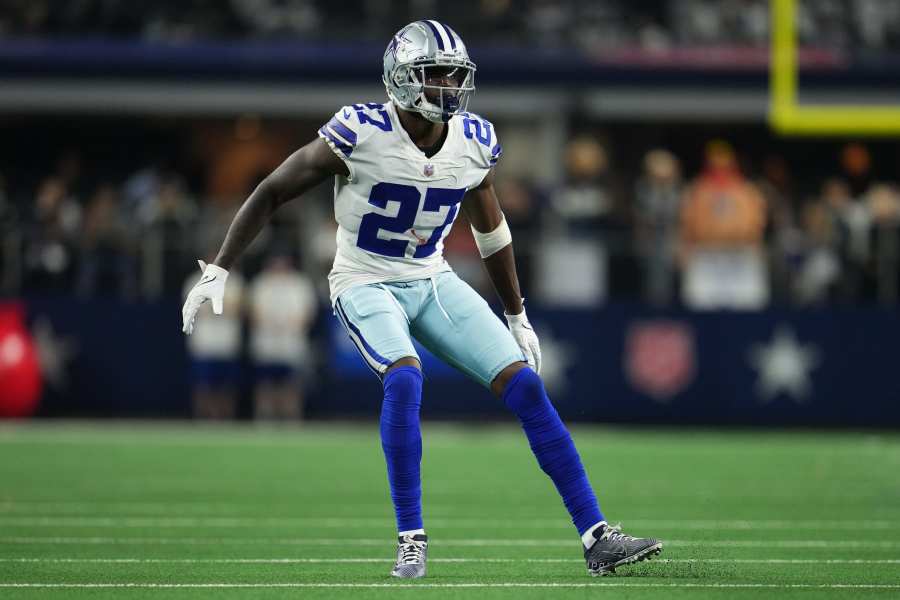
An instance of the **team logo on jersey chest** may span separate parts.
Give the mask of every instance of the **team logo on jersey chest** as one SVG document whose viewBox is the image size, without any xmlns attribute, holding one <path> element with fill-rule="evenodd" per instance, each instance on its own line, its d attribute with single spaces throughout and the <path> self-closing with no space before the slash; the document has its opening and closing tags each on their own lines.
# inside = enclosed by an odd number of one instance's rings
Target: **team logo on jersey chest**
<svg viewBox="0 0 900 600">
<path fill-rule="evenodd" d="M 435 169 L 434 165 L 430 163 L 424 165 L 423 172 L 425 176 L 430 177 L 434 175 Z"/>
</svg>

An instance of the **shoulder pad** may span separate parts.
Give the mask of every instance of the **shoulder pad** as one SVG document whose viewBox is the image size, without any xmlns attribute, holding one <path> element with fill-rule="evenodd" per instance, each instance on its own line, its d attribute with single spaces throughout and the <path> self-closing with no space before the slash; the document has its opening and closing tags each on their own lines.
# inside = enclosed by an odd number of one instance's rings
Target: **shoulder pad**
<svg viewBox="0 0 900 600">
<path fill-rule="evenodd" d="M 318 135 L 326 141 L 332 148 L 336 152 L 340 152 L 346 157 L 350 157 L 354 149 L 357 145 L 359 136 L 359 124 L 353 116 L 352 107 L 343 107 L 324 125 L 318 130 Z"/>
<path fill-rule="evenodd" d="M 355 115 L 353 118 L 360 127 L 372 126 L 385 132 L 393 130 L 392 125 L 385 103 L 373 103 L 354 104 L 344 108 L 343 112 L 349 116 Z"/>
</svg>

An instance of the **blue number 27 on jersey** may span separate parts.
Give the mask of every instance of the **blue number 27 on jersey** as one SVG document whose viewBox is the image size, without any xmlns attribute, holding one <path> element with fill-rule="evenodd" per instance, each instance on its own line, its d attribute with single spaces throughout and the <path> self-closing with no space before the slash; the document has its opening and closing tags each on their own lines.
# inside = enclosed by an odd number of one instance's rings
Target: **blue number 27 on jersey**
<svg viewBox="0 0 900 600">
<path fill-rule="evenodd" d="M 399 202 L 400 206 L 397 215 L 392 217 L 375 213 L 369 213 L 363 216 L 358 233 L 357 245 L 364 250 L 385 256 L 396 257 L 404 257 L 410 241 L 402 239 L 382 239 L 378 237 L 379 230 L 402 234 L 414 227 L 422 193 L 414 186 L 382 182 L 372 187 L 368 202 L 374 206 L 384 209 L 389 201 Z M 433 230 L 432 234 L 426 242 L 417 246 L 412 258 L 424 258 L 432 255 L 446 228 L 453 222 L 466 189 L 427 188 L 421 212 L 438 212 L 444 205 L 449 207 L 445 221 Z"/>
</svg>

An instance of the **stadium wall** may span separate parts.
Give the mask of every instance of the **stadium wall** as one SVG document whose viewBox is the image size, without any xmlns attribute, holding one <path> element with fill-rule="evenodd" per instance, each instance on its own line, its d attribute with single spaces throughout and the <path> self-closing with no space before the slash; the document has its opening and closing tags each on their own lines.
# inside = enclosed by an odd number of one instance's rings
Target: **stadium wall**
<svg viewBox="0 0 900 600">
<path fill-rule="evenodd" d="M 597 311 L 543 311 L 535 305 L 528 308 L 542 341 L 545 380 L 561 413 L 569 420 L 590 422 L 879 427 L 900 427 L 900 384 L 894 361 L 900 330 L 900 314 L 887 309 L 770 310 L 758 313 L 716 313 L 660 312 L 634 304 L 614 304 Z M 97 301 L 79 303 L 66 299 L 31 298 L 24 301 L 28 325 L 41 358 L 45 390 L 39 416 L 185 417 L 189 414 L 189 366 L 175 303 L 133 304 Z M 380 405 L 380 383 L 366 369 L 331 314 L 322 314 L 317 327 L 317 364 L 309 366 L 308 418 L 375 418 Z M 501 402 L 423 352 L 427 392 L 423 410 L 427 418 L 478 419 L 507 417 Z M 249 396 L 250 381 L 244 380 L 245 401 Z"/>
</svg>

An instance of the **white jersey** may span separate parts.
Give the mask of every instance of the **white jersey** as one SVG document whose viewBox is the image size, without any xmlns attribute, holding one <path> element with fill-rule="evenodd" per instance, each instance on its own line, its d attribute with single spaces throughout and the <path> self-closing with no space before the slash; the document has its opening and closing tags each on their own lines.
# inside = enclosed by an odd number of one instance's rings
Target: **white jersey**
<svg viewBox="0 0 900 600">
<path fill-rule="evenodd" d="M 250 285 L 249 302 L 253 316 L 250 343 L 250 351 L 254 361 L 262 363 L 295 364 L 308 358 L 309 329 L 315 317 L 317 302 L 314 286 L 307 277 L 296 271 L 292 270 L 285 272 L 265 271 L 256 277 Z"/>
<path fill-rule="evenodd" d="M 213 316 L 211 303 L 207 302 L 198 308 L 199 319 L 205 319 L 202 327 L 195 328 L 192 335 L 187 336 L 187 348 L 192 357 L 203 360 L 237 360 L 240 354 L 242 327 L 242 309 L 244 289 L 244 280 L 234 268 L 230 273 L 224 295 L 224 310 L 222 315 Z M 186 297 L 201 278 L 201 273 L 198 271 L 191 274 L 185 282 L 182 297 Z"/>
<path fill-rule="evenodd" d="M 424 279 L 451 269 L 443 257 L 443 242 L 459 211 L 461 201 L 468 190 L 479 185 L 503 152 L 492 125 L 474 113 L 462 113 L 449 120 L 447 136 L 440 150 L 430 159 L 414 144 L 402 126 L 393 104 L 366 103 L 343 107 L 318 133 L 349 168 L 349 177 L 335 177 L 335 216 L 338 224 L 336 257 L 329 278 L 331 303 L 348 288 L 366 284 Z"/>
</svg>

